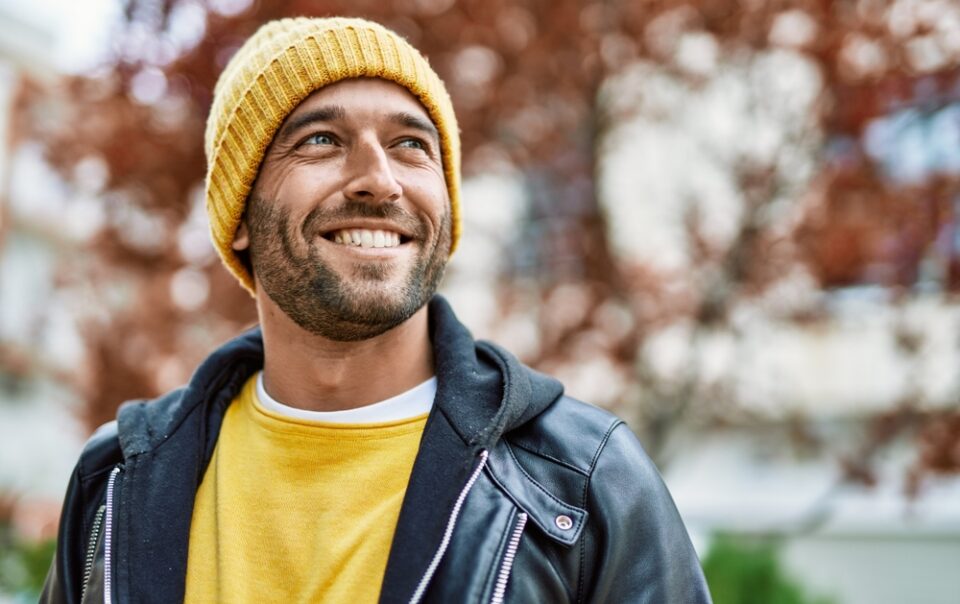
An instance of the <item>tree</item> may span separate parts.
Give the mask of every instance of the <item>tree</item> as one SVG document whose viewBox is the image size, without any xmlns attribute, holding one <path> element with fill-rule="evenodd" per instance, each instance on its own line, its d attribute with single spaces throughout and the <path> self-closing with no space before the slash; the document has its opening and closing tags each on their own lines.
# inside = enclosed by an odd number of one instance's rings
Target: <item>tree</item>
<svg viewBox="0 0 960 604">
<path fill-rule="evenodd" d="M 120 401 L 158 392 L 183 381 L 204 351 L 254 318 L 252 306 L 202 242 L 202 132 L 215 78 L 233 51 L 265 20 L 291 14 L 341 14 L 371 17 L 400 32 L 424 52 L 448 84 L 460 115 L 467 174 L 509 169 L 522 173 L 530 201 L 498 290 L 503 315 L 533 315 L 539 335 L 526 361 L 562 374 L 583 365 L 585 355 L 602 358 L 616 378 L 606 402 L 631 418 L 653 456 L 663 459 L 672 432 L 686 422 L 717 422 L 742 408 L 730 376 L 709 376 L 701 354 L 719 334 L 735 343 L 739 337 L 736 315 L 745 305 L 762 305 L 780 321 L 803 325 L 826 320 L 823 303 L 779 304 L 767 301 L 786 276 L 800 270 L 820 290 L 867 283 L 884 287 L 895 306 L 912 296 L 926 262 L 939 266 L 935 281 L 948 301 L 960 285 L 953 236 L 957 167 L 929 170 L 910 182 L 895 179 L 867 131 L 903 110 L 929 120 L 956 106 L 958 51 L 938 7 L 872 0 L 839 3 L 811 0 L 756 2 L 671 0 L 507 0 L 281 1 L 266 3 L 128 0 L 111 62 L 90 75 L 65 79 L 57 89 L 28 89 L 20 99 L 17 140 L 41 140 L 50 162 L 76 187 L 90 186 L 103 202 L 106 221 L 90 244 L 93 260 L 69 259 L 63 286 L 86 290 L 96 303 L 83 318 L 90 361 L 82 382 L 91 427 L 112 417 Z M 683 268 L 670 271 L 624 252 L 616 241 L 609 196 L 600 195 L 601 153 L 622 123 L 642 116 L 652 125 L 672 115 L 669 102 L 651 116 L 642 78 L 656 78 L 686 96 L 703 92 L 720 76 L 742 79 L 750 107 L 759 112 L 772 110 L 758 72 L 786 64 L 811 71 L 817 94 L 783 131 L 772 152 L 735 151 L 717 161 L 736 191 L 737 215 L 719 240 L 696 191 L 683 218 Z M 878 419 L 875 434 L 848 462 L 849 477 L 869 478 L 868 453 L 908 427 L 917 427 L 921 444 L 916 473 L 960 470 L 956 447 L 960 434 L 957 409 L 926 409 L 919 393 Z M 680 326 L 688 362 L 671 376 L 658 369 L 650 338 L 667 326 Z M 796 175 L 798 150 L 809 158 L 809 175 Z M 916 336 L 903 332 L 904 355 L 917 351 Z"/>
</svg>

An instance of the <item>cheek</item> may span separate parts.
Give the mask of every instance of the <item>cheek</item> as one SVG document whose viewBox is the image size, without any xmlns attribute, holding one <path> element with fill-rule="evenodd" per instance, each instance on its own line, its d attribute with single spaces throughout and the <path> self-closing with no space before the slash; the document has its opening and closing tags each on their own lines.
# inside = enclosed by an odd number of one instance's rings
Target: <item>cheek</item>
<svg viewBox="0 0 960 604">
<path fill-rule="evenodd" d="M 329 194 L 331 189 L 336 186 L 335 178 L 337 171 L 306 161 L 288 161 L 265 172 L 258 181 L 258 192 L 263 197 L 276 200 L 281 203 L 290 207 L 295 207 L 300 204 L 309 205 Z"/>
<path fill-rule="evenodd" d="M 403 184 L 404 192 L 409 199 L 415 200 L 418 209 L 428 215 L 435 226 L 439 227 L 443 215 L 449 211 L 449 199 L 445 181 L 442 175 L 431 172 L 427 174 L 418 174 L 416 178 L 410 178 Z"/>
</svg>

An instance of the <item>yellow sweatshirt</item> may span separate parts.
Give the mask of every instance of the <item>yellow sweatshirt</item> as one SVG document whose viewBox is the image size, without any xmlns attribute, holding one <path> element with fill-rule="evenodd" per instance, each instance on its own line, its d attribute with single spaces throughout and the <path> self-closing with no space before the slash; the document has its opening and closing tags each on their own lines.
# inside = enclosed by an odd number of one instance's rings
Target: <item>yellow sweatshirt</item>
<svg viewBox="0 0 960 604">
<path fill-rule="evenodd" d="M 263 408 L 257 397 L 254 375 L 227 410 L 213 455 L 196 496 L 190 534 L 185 602 L 275 603 L 322 602 L 359 604 L 377 601 L 399 512 L 427 417 L 426 413 L 410 419 L 373 424 L 333 424 L 288 417 Z"/>
</svg>

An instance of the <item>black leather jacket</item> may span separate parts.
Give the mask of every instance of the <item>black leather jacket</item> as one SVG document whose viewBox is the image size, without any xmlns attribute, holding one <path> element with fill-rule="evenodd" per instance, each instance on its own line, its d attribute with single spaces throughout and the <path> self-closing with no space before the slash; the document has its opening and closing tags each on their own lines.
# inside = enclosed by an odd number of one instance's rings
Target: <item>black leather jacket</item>
<svg viewBox="0 0 960 604">
<path fill-rule="evenodd" d="M 492 344 L 474 341 L 441 297 L 436 297 L 429 307 L 438 389 L 401 511 L 382 587 L 380 602 L 510 603 L 621 602 L 656 604 L 696 604 L 710 601 L 700 566 L 685 530 L 659 474 L 630 430 L 616 416 L 564 396 L 559 382 L 522 366 L 513 356 Z M 153 402 L 129 402 L 121 408 L 117 421 L 101 429 L 86 446 L 69 485 L 62 515 L 57 552 L 42 598 L 47 602 L 182 602 L 194 495 L 213 450 L 225 409 L 249 376 L 263 365 L 260 332 L 254 329 L 220 348 L 200 367 L 188 385 Z"/>
</svg>

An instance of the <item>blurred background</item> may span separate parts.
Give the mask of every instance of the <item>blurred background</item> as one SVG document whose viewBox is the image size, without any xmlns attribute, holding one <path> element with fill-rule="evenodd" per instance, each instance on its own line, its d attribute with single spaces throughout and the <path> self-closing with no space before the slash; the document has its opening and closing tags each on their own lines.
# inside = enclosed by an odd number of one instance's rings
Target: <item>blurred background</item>
<svg viewBox="0 0 960 604">
<path fill-rule="evenodd" d="M 60 0 L 0 0 L 0 601 L 32 601 L 49 563 L 63 489 L 84 439 L 125 400 L 155 395 L 184 382 L 208 351 L 255 321 L 253 302 L 222 268 L 208 240 L 203 198 L 202 132 L 216 77 L 237 47 L 265 20 L 288 15 L 356 15 L 375 19 L 401 33 L 424 52 L 447 83 L 458 112 L 465 146 L 464 237 L 441 288 L 476 336 L 500 341 L 531 365 L 564 379 L 570 394 L 613 410 L 629 421 L 663 472 L 702 557 L 717 604 L 958 604 L 960 597 L 960 3 L 949 0 Z"/>
</svg>

